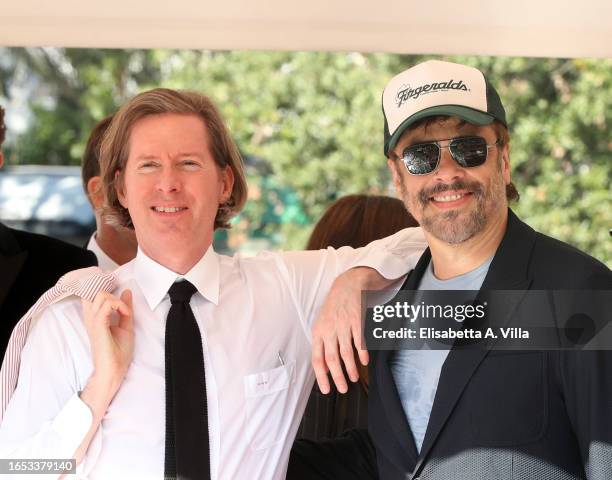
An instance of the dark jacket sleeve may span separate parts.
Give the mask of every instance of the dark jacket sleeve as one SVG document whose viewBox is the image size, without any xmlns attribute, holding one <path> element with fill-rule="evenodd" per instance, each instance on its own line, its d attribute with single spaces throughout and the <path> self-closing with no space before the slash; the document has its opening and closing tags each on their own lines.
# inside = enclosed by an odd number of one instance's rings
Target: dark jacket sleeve
<svg viewBox="0 0 612 480">
<path fill-rule="evenodd" d="M 342 436 L 332 439 L 316 442 L 301 439 L 295 441 L 290 456 L 287 480 L 378 480 L 375 451 L 366 429 L 356 429 L 345 432 Z"/>
<path fill-rule="evenodd" d="M 12 235 L 20 249 L 19 254 L 23 256 L 24 261 L 19 270 L 11 273 L 15 275 L 15 280 L 7 291 L 2 292 L 4 300 L 0 302 L 0 358 L 2 358 L 13 328 L 17 322 L 37 300 L 43 293 L 53 286 L 62 275 L 72 270 L 97 265 L 97 259 L 93 253 L 86 250 L 50 237 L 16 230 L 5 229 L 5 233 Z M 0 270 L 1 276 L 9 273 Z"/>
<path fill-rule="evenodd" d="M 559 373 L 567 410 L 579 447 L 586 474 L 588 480 L 612 479 L 612 342 L 612 316 L 610 312 L 612 308 L 612 272 L 604 266 L 588 271 L 584 276 L 585 291 L 580 293 L 580 299 L 571 302 L 583 306 L 578 310 L 592 312 L 594 318 L 588 318 L 592 324 L 586 330 L 591 331 L 590 335 L 602 335 L 600 343 L 605 343 L 605 349 L 600 350 L 559 352 Z M 591 303 L 590 308 L 584 307 L 584 302 Z M 578 292 L 566 292 L 572 295 Z"/>
<path fill-rule="evenodd" d="M 612 350 L 605 351 L 579 351 L 565 352 L 560 355 L 560 371 L 568 413 L 579 447 L 588 480 L 606 480 L 612 478 Z"/>
</svg>

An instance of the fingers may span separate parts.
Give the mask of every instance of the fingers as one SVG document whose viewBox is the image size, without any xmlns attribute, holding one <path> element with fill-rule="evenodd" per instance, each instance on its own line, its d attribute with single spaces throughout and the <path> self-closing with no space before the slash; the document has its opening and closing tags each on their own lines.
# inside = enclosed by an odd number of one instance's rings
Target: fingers
<svg viewBox="0 0 612 480">
<path fill-rule="evenodd" d="M 132 293 L 130 289 L 125 289 L 122 293 L 120 297 L 121 300 L 127 305 L 131 308 L 132 306 Z"/>
<path fill-rule="evenodd" d="M 343 313 L 343 317 L 350 320 L 338 323 L 338 340 L 340 355 L 347 373 L 352 382 L 357 382 L 359 379 L 359 371 L 355 362 L 354 344 L 359 352 L 361 346 L 362 336 L 361 324 L 360 321 L 361 313 L 359 309 L 348 309 Z M 365 352 L 366 364 L 367 362 L 367 352 Z M 361 354 L 359 359 L 362 360 Z"/>
<path fill-rule="evenodd" d="M 323 343 L 322 339 L 317 335 L 313 335 L 312 354 L 312 364 L 315 372 L 316 380 L 319 386 L 320 391 L 324 394 L 328 394 L 330 391 L 330 387 L 327 374 L 328 370 L 325 361 Z"/>
<path fill-rule="evenodd" d="M 131 290 L 127 289 L 122 292 L 119 301 L 118 309 L 116 311 L 118 315 L 118 321 L 116 325 L 116 328 L 131 332 L 133 332 L 133 312 L 132 295 Z M 111 330 L 114 331 L 114 327 L 111 327 Z"/>
<path fill-rule="evenodd" d="M 96 318 L 106 320 L 105 324 L 110 324 L 110 320 L 114 312 L 121 314 L 127 314 L 129 311 L 125 305 L 121 300 L 114 298 L 116 299 L 107 299 L 96 313 Z"/>
<path fill-rule="evenodd" d="M 330 338 L 325 342 L 320 337 L 313 339 L 312 354 L 312 362 L 317 382 L 322 393 L 327 394 L 331 391 L 328 373 L 330 373 L 337 389 L 341 393 L 346 393 L 348 388 L 340 359 L 342 358 L 335 337 Z M 352 348 L 350 346 L 350 360 L 352 360 L 352 368 L 356 371 Z M 355 378 L 358 379 L 358 371 Z M 343 361 L 346 362 L 343 357 Z"/>
<path fill-rule="evenodd" d="M 369 362 L 369 354 L 365 347 L 365 343 L 363 340 L 361 324 L 356 327 L 354 326 L 352 330 L 353 341 L 358 354 L 360 363 L 365 367 Z"/>
<path fill-rule="evenodd" d="M 127 289 L 122 292 L 120 299 L 121 303 L 122 301 L 121 308 L 117 311 L 120 315 L 119 326 L 123 328 L 132 328 L 133 324 L 133 312 L 132 295 L 131 290 Z"/>
<path fill-rule="evenodd" d="M 125 290 L 119 298 L 107 292 L 99 292 L 91 303 L 86 300 L 82 300 L 82 304 L 84 309 L 86 322 L 90 323 L 95 319 L 104 319 L 104 322 L 94 322 L 94 324 L 103 324 L 108 325 L 113 314 L 115 311 L 119 316 L 121 321 L 131 323 L 132 319 L 132 296 L 130 290 Z"/>
<path fill-rule="evenodd" d="M 326 339 L 324 346 L 324 358 L 330 373 L 338 391 L 341 393 L 346 393 L 348 389 L 347 383 L 344 375 L 340 361 L 340 356 L 338 350 L 338 344 L 335 337 Z"/>
<path fill-rule="evenodd" d="M 313 327 L 312 360 L 318 384 L 322 393 L 330 392 L 329 372 L 339 392 L 344 393 L 348 390 L 346 375 L 354 382 L 358 381 L 359 375 L 354 352 L 354 344 L 358 347 L 360 361 L 365 365 L 368 361 L 368 352 L 359 350 L 362 342 L 361 321 L 361 290 L 353 286 L 343 275 L 336 279 Z"/>
<path fill-rule="evenodd" d="M 111 294 L 109 293 L 104 291 L 100 291 L 96 296 L 93 301 L 92 304 L 92 308 L 93 312 L 96 312 L 100 310 L 100 309 L 107 300 L 116 298 Z"/>
<path fill-rule="evenodd" d="M 352 336 L 350 331 L 347 331 L 338 338 L 340 355 L 349 378 L 352 382 L 356 382 L 359 378 L 359 373 L 355 361 Z"/>
<path fill-rule="evenodd" d="M 369 354 L 367 350 L 362 350 L 358 348 L 357 350 L 359 358 L 361 365 L 366 366 L 368 365 L 369 361 Z"/>
</svg>

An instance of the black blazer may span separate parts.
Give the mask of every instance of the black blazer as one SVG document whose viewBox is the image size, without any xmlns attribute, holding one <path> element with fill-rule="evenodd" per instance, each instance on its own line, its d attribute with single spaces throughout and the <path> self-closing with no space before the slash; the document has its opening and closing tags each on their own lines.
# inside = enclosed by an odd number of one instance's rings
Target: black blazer
<svg viewBox="0 0 612 480">
<path fill-rule="evenodd" d="M 46 290 L 52 287 L 64 273 L 80 268 L 97 265 L 96 257 L 92 252 L 49 237 L 12 229 L 0 223 L 0 358 L 3 358 L 9 338 L 16 323 Z"/>
<path fill-rule="evenodd" d="M 527 479 L 531 480 L 612 479 L 612 351 L 496 351 L 451 349 L 442 370 L 421 452 L 418 454 L 389 367 L 390 351 L 371 351 L 369 395 L 369 432 L 375 447 L 379 476 L 383 480 L 406 479 L 462 480 Z M 507 229 L 480 290 L 581 290 L 585 289 L 612 290 L 612 272 L 603 264 L 575 248 L 534 231 L 509 211 Z M 404 289 L 415 290 L 432 256 L 427 250 L 404 284 Z"/>
</svg>

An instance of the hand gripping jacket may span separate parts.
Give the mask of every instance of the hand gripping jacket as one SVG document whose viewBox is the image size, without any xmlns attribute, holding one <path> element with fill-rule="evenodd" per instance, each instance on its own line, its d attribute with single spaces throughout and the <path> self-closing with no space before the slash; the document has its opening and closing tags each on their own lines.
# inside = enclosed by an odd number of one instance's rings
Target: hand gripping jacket
<svg viewBox="0 0 612 480">
<path fill-rule="evenodd" d="M 20 364 L 21 353 L 25 344 L 28 333 L 41 312 L 48 306 L 70 296 L 76 296 L 92 302 L 99 291 L 113 292 L 115 285 L 115 279 L 112 272 L 105 272 L 97 267 L 89 267 L 69 272 L 62 276 L 54 286 L 43 294 L 39 299 L 17 323 L 10 338 L 0 372 L 0 423 L 17 384 Z"/>
</svg>

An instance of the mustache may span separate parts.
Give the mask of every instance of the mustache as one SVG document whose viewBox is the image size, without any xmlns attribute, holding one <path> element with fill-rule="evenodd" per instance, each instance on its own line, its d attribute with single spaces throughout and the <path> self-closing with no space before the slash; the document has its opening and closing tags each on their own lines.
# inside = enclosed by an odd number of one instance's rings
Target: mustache
<svg viewBox="0 0 612 480">
<path fill-rule="evenodd" d="M 418 192 L 418 200 L 424 207 L 430 200 L 430 198 L 436 195 L 447 191 L 462 190 L 467 190 L 477 197 L 484 195 L 484 187 L 479 182 L 473 181 L 457 180 L 449 184 L 441 183 L 437 184 L 432 187 L 423 189 Z"/>
</svg>

